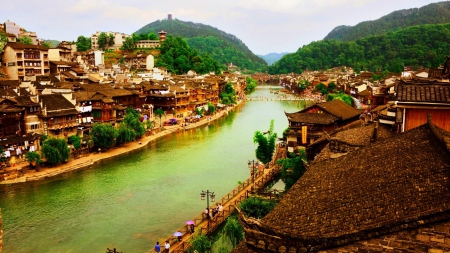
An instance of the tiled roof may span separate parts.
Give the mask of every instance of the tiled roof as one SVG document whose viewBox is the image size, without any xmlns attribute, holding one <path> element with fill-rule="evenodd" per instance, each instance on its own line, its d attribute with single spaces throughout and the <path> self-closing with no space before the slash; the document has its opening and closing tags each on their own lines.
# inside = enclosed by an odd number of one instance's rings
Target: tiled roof
<svg viewBox="0 0 450 253">
<path fill-rule="evenodd" d="M 441 83 L 437 82 L 429 83 L 414 83 L 416 82 L 408 83 L 402 81 L 398 83 L 396 90 L 397 96 L 396 100 L 402 102 L 422 102 L 445 103 L 450 103 L 450 83 Z"/>
<path fill-rule="evenodd" d="M 22 49 L 20 50 L 29 49 L 36 49 L 44 51 L 48 51 L 48 48 L 45 47 L 40 45 L 32 45 L 24 44 L 20 42 L 9 42 L 5 45 L 8 46 L 9 46 L 14 49 Z"/>
<path fill-rule="evenodd" d="M 16 102 L 17 100 L 17 105 L 20 106 L 35 106 L 39 105 L 39 104 L 31 100 L 30 96 L 26 95 L 28 96 L 21 95 L 23 96 L 19 96 L 15 97 Z"/>
<path fill-rule="evenodd" d="M 346 120 L 360 115 L 361 113 L 360 111 L 340 100 L 333 100 L 333 101 L 321 103 L 316 104 L 318 107 L 336 116 L 341 118 L 342 120 Z"/>
<path fill-rule="evenodd" d="M 75 109 L 75 106 L 62 95 L 60 94 L 47 94 L 43 95 L 39 95 L 39 101 L 42 101 L 44 106 L 47 108 L 47 112 L 54 111 L 56 111 L 64 109 Z"/>
<path fill-rule="evenodd" d="M 276 207 L 259 222 L 264 233 L 281 237 L 309 249 L 320 249 L 365 238 L 381 235 L 426 223 L 423 219 L 427 217 L 439 217 L 446 212 L 450 212 L 450 192 L 447 188 L 450 184 L 450 138 L 450 134 L 436 127 L 432 123 L 428 123 L 392 138 L 378 141 L 345 156 L 312 164 L 303 176 L 287 193 Z"/>
<path fill-rule="evenodd" d="M 340 119 L 339 118 L 331 114 L 327 113 L 308 113 L 304 112 L 306 113 L 299 113 L 287 115 L 289 121 L 294 122 L 309 124 L 314 124 L 327 125 L 331 124 L 336 121 Z"/>
</svg>

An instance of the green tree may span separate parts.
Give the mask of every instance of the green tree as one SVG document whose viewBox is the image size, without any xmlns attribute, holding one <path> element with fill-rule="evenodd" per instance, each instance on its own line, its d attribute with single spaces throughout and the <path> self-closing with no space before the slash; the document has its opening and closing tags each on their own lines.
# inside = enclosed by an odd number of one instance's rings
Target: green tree
<svg viewBox="0 0 450 253">
<path fill-rule="evenodd" d="M 275 150 L 276 143 L 277 133 L 274 132 L 274 120 L 271 120 L 270 126 L 269 130 L 265 134 L 260 131 L 259 130 L 254 133 L 253 142 L 259 145 L 255 151 L 256 155 L 256 158 L 265 164 L 266 163 L 270 162 L 272 159 L 273 154 Z M 267 137 L 264 135 L 267 134 Z"/>
<path fill-rule="evenodd" d="M 353 97 L 352 97 L 349 95 L 345 94 L 341 91 L 340 91 L 336 94 L 328 94 L 326 100 L 327 101 L 340 100 L 353 107 L 354 103 Z"/>
<path fill-rule="evenodd" d="M 17 40 L 22 43 L 24 44 L 31 45 L 32 45 L 32 39 L 26 36 L 21 36 L 23 37 L 19 37 Z"/>
<path fill-rule="evenodd" d="M 133 141 L 136 137 L 136 134 L 134 130 L 129 126 L 125 123 L 121 122 L 123 123 L 120 123 L 118 128 L 117 129 L 116 145 L 121 145 L 125 143 Z"/>
<path fill-rule="evenodd" d="M 52 43 L 47 41 L 48 42 L 43 42 L 42 45 L 43 46 L 47 48 L 52 48 Z"/>
<path fill-rule="evenodd" d="M 257 84 L 257 81 L 256 80 L 251 78 L 252 77 L 247 76 L 246 79 L 246 86 L 245 90 L 247 94 L 248 93 L 252 91 L 256 88 Z"/>
<path fill-rule="evenodd" d="M 305 150 L 301 149 L 298 154 L 289 153 L 287 158 L 278 160 L 277 163 L 281 165 L 281 178 L 285 185 L 285 190 L 289 190 L 306 171 L 304 163 L 307 163 L 306 154 Z"/>
<path fill-rule="evenodd" d="M 107 148 L 105 149 L 112 147 L 114 144 L 115 139 L 117 136 L 117 132 L 115 128 L 111 124 L 99 123 L 94 123 L 93 128 L 92 126 L 91 136 L 95 146 L 102 149 Z"/>
<path fill-rule="evenodd" d="M 153 32 L 151 33 L 149 33 L 147 37 L 148 40 L 159 40 L 159 36 Z"/>
<path fill-rule="evenodd" d="M 5 163 L 7 159 L 5 153 L 4 149 L 1 145 L 0 148 L 0 163 Z"/>
<path fill-rule="evenodd" d="M 236 104 L 235 93 L 236 95 L 236 93 L 233 86 L 231 82 L 227 82 L 225 85 L 223 90 L 219 95 L 220 98 L 222 103 L 227 105 L 232 104 Z"/>
<path fill-rule="evenodd" d="M 191 247 L 189 248 L 189 252 L 192 253 L 196 252 L 195 251 L 203 253 L 210 253 L 212 245 L 210 240 L 206 235 L 202 234 L 198 234 L 190 240 L 190 243 Z"/>
<path fill-rule="evenodd" d="M 275 200 L 269 200 L 262 197 L 253 195 L 243 201 L 239 204 L 239 208 L 244 212 L 246 216 L 251 217 L 258 219 L 262 218 L 270 212 L 276 205 L 277 204 Z"/>
<path fill-rule="evenodd" d="M 214 115 L 214 114 L 216 111 L 216 107 L 210 102 L 208 102 L 208 112 L 210 115 Z"/>
<path fill-rule="evenodd" d="M 0 53 L 2 53 L 5 45 L 6 45 L 7 41 L 7 37 L 6 34 L 2 33 L 0 33 Z"/>
<path fill-rule="evenodd" d="M 113 46 L 115 43 L 115 38 L 114 33 L 113 35 L 112 33 L 108 35 L 107 41 L 107 45 L 109 46 Z"/>
<path fill-rule="evenodd" d="M 66 140 L 63 138 L 48 137 L 43 143 L 42 148 L 42 154 L 46 159 L 47 163 L 54 164 L 67 161 L 69 159 L 70 153 L 70 149 L 68 148 L 68 144 Z"/>
<path fill-rule="evenodd" d="M 222 231 L 222 235 L 226 237 L 230 242 L 234 248 L 243 240 L 244 236 L 244 232 L 242 227 L 238 221 L 235 216 L 229 216 L 227 219 L 226 223 Z"/>
<path fill-rule="evenodd" d="M 126 114 L 124 118 L 123 123 L 124 123 L 134 131 L 135 135 L 135 137 L 139 138 L 143 136 L 145 132 L 145 128 L 143 124 L 140 120 L 140 113 L 132 108 L 127 108 L 126 110 Z"/>
<path fill-rule="evenodd" d="M 297 86 L 300 92 L 304 91 L 310 84 L 308 80 L 304 79 L 300 79 L 297 84 Z"/>
<path fill-rule="evenodd" d="M 122 50 L 131 52 L 132 51 L 135 49 L 135 43 L 132 37 L 127 37 L 124 42 L 121 48 Z"/>
<path fill-rule="evenodd" d="M 98 44 L 99 48 L 103 50 L 107 47 L 108 41 L 108 36 L 105 32 L 101 32 L 99 36 L 98 37 Z"/>
<path fill-rule="evenodd" d="M 162 125 L 161 121 L 162 117 L 165 113 L 162 109 L 156 109 L 154 112 L 155 115 L 159 117 L 160 121 L 160 127 L 161 129 Z"/>
<path fill-rule="evenodd" d="M 88 38 L 83 36 L 79 36 L 77 39 L 76 43 L 77 51 L 83 52 L 86 51 L 91 48 L 91 38 Z"/>
<path fill-rule="evenodd" d="M 81 137 L 78 135 L 71 135 L 68 140 L 68 143 L 73 145 L 74 148 L 77 154 L 78 154 L 78 153 L 81 148 Z"/>
<path fill-rule="evenodd" d="M 39 164 L 43 162 L 42 161 L 40 155 L 40 154 L 35 151 L 31 151 L 26 153 L 25 158 L 30 164 L 31 165 L 34 167 L 34 166 Z"/>
</svg>

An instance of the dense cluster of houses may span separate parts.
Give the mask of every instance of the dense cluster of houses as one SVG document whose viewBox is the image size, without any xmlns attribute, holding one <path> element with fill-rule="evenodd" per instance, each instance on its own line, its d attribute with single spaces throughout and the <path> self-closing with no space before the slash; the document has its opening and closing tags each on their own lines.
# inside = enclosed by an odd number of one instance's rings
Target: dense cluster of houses
<svg viewBox="0 0 450 253">
<path fill-rule="evenodd" d="M 121 121 L 127 108 L 131 107 L 141 112 L 143 119 L 154 121 L 153 110 L 161 109 L 168 115 L 178 118 L 189 116 L 198 108 L 208 108 L 209 102 L 217 107 L 223 106 L 219 101 L 219 94 L 226 83 L 231 83 L 236 91 L 236 96 L 242 96 L 246 85 L 244 76 L 232 73 L 199 75 L 191 71 L 185 75 L 177 76 L 173 75 L 162 68 L 153 67 L 154 60 L 152 54 L 127 54 L 123 64 L 104 64 L 104 52 L 97 50 L 90 50 L 86 52 L 77 52 L 73 44 L 64 41 L 54 48 L 47 48 L 40 45 L 28 45 L 18 42 L 15 35 L 8 34 L 8 41 L 5 45 L 1 54 L 0 99 L 0 146 L 4 147 L 6 156 L 11 163 L 15 163 L 17 159 L 23 158 L 24 153 L 31 150 L 39 150 L 39 139 L 42 134 L 59 137 L 67 137 L 75 133 L 84 134 L 89 132 L 93 123 L 100 122 L 116 123 Z M 132 68 L 141 70 L 139 72 L 131 71 Z"/>
<path fill-rule="evenodd" d="M 423 71 L 412 71 L 407 69 L 399 75 L 390 74 L 382 80 L 374 81 L 371 73 L 354 74 L 339 68 L 322 73 L 308 72 L 298 75 L 287 75 L 280 78 L 280 83 L 289 89 L 296 90 L 299 79 L 306 79 L 313 85 L 335 83 L 339 89 L 352 96 L 359 108 L 353 107 L 339 100 L 315 104 L 295 113 L 286 113 L 290 130 L 286 133 L 288 150 L 293 153 L 305 148 L 309 161 L 306 172 L 268 215 L 258 220 L 239 213 L 239 220 L 245 230 L 245 239 L 232 251 L 242 253 L 274 252 L 447 252 L 450 248 L 450 195 L 448 190 L 450 177 L 450 60 L 442 68 Z"/>
</svg>

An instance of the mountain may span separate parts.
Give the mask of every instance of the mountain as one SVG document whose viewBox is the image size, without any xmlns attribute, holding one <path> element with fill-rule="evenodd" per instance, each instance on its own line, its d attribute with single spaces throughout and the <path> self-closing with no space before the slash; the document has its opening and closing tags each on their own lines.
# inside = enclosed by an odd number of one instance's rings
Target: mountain
<svg viewBox="0 0 450 253">
<path fill-rule="evenodd" d="M 446 55 L 450 55 L 450 23 L 445 24 L 438 24 L 413 26 L 396 31 L 392 31 L 382 35 L 371 36 L 353 41 L 326 40 L 314 42 L 300 48 L 297 52 L 286 55 L 269 67 L 269 74 L 279 74 L 295 72 L 300 73 L 307 69 L 310 70 L 322 70 L 340 66 L 346 66 L 354 68 L 357 71 L 364 70 L 380 72 L 382 71 L 397 72 L 403 71 L 403 66 L 412 66 L 416 69 L 420 67 L 431 67 L 436 68 L 441 64 L 445 62 Z"/>
<path fill-rule="evenodd" d="M 333 29 L 323 40 L 329 40 L 333 39 L 343 41 L 351 41 L 373 35 L 378 35 L 397 30 L 411 26 L 427 24 L 441 24 L 450 22 L 450 1 L 446 1 L 444 2 L 434 3 L 418 8 L 407 9 L 395 11 L 374 21 L 365 21 L 353 26 L 339 26 Z"/>
<path fill-rule="evenodd" d="M 186 39 L 190 47 L 198 51 L 200 54 L 207 53 L 215 60 L 224 65 L 232 64 L 243 69 L 257 71 L 261 71 L 267 68 L 267 63 L 261 58 L 257 56 L 239 39 L 235 36 L 227 33 L 211 26 L 198 23 L 188 22 L 175 19 L 176 20 L 158 20 L 148 24 L 136 31 L 136 34 L 145 34 L 154 33 L 156 34 L 162 30 L 167 31 L 167 35 L 180 36 Z"/>
<path fill-rule="evenodd" d="M 282 58 L 285 54 L 288 54 L 288 52 L 284 52 L 280 53 L 271 53 L 264 55 L 258 55 L 258 56 L 266 61 L 268 65 L 270 65 Z"/>
</svg>

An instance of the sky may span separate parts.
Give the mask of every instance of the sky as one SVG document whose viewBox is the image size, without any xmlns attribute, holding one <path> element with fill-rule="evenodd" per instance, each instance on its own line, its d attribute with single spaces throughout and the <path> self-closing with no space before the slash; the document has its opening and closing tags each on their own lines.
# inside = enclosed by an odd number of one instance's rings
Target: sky
<svg viewBox="0 0 450 253">
<path fill-rule="evenodd" d="M 175 19 L 197 23 L 201 23 L 215 27 L 238 38 L 255 54 L 264 55 L 269 53 L 294 52 L 299 48 L 314 41 L 322 40 L 334 27 L 341 25 L 349 25 L 353 26 L 364 21 L 375 20 L 396 10 L 415 8 L 419 8 L 428 4 L 442 1 L 420 0 L 243 0 L 229 0 L 225 1 L 213 0 L 158 0 L 64 0 L 21 0 L 9 1 L 3 0 L 0 9 L 0 22 L 11 21 L 24 28 L 28 31 L 36 32 L 38 38 L 62 41 L 76 41 L 79 35 L 89 37 L 97 31 L 106 32 L 119 32 L 130 35 L 149 23 L 158 20 L 167 19 L 169 13 Z"/>
</svg>

